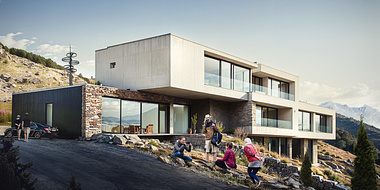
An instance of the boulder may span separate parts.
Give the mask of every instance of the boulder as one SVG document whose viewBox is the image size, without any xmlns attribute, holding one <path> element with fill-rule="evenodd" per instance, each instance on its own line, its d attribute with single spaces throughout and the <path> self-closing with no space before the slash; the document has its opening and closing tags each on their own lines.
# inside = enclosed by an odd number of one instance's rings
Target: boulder
<svg viewBox="0 0 380 190">
<path fill-rule="evenodd" d="M 34 78 L 28 81 L 31 83 L 34 84 L 41 84 L 42 83 L 42 79 L 41 81 L 40 79 L 36 77 L 37 78 Z"/>
<path fill-rule="evenodd" d="M 334 163 L 329 161 L 326 161 L 325 163 L 330 166 L 333 168 L 331 169 L 339 169 L 337 165 L 337 164 Z"/>
<path fill-rule="evenodd" d="M 105 143 L 108 143 L 112 141 L 113 137 L 110 135 L 106 135 L 108 136 L 104 136 L 104 138 L 103 138 Z"/>
<path fill-rule="evenodd" d="M 334 172 L 342 174 L 342 172 L 338 169 L 333 169 Z"/>
<path fill-rule="evenodd" d="M 154 152 L 158 152 L 158 148 L 155 146 L 151 145 L 151 147 L 150 147 L 153 153 Z"/>
<path fill-rule="evenodd" d="M 312 178 L 314 182 L 319 182 L 317 183 L 323 182 L 321 181 L 325 178 L 323 176 L 319 175 L 312 175 Z"/>
<path fill-rule="evenodd" d="M 347 186 L 340 183 L 336 184 L 334 187 L 334 189 L 341 190 L 351 190 L 351 188 Z"/>
<path fill-rule="evenodd" d="M 291 187 L 284 185 L 280 183 L 273 183 L 275 184 L 270 184 L 270 189 L 291 189 Z"/>
<path fill-rule="evenodd" d="M 344 170 L 345 168 L 345 167 L 341 165 L 337 165 L 340 170 Z"/>
<path fill-rule="evenodd" d="M 334 184 L 337 184 L 337 182 L 330 180 L 324 180 L 323 183 L 324 186 L 328 188 L 332 188 L 336 185 Z"/>
<path fill-rule="evenodd" d="M 318 154 L 318 159 L 326 160 L 337 161 L 335 159 L 328 155 L 326 155 Z"/>
<path fill-rule="evenodd" d="M 91 136 L 91 140 L 98 140 L 104 135 L 101 133 L 97 133 L 99 134 L 94 134 Z"/>
<path fill-rule="evenodd" d="M 301 188 L 300 187 L 300 183 L 292 178 L 290 177 L 287 181 L 287 183 L 288 185 L 293 187 L 297 189 Z"/>
<path fill-rule="evenodd" d="M 0 77 L 2 79 L 6 82 L 9 82 L 11 79 L 11 75 L 10 75 L 6 73 L 5 74 L 1 74 Z"/>
<path fill-rule="evenodd" d="M 157 159 L 161 161 L 162 162 L 166 163 L 170 163 L 170 160 L 166 157 L 161 155 L 161 157 L 160 155 Z"/>
<path fill-rule="evenodd" d="M 173 162 L 179 165 L 180 166 L 184 167 L 186 165 L 184 160 L 183 159 L 178 157 L 174 157 L 173 159 L 172 157 Z"/>
<path fill-rule="evenodd" d="M 122 136 L 114 136 L 113 141 L 114 144 L 122 145 L 126 144 L 127 140 L 127 139 Z"/>
</svg>

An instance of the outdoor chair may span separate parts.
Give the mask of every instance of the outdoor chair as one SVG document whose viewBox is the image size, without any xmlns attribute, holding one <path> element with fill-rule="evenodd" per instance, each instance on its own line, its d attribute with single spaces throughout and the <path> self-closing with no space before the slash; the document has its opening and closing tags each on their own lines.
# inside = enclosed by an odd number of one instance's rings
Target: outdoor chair
<svg viewBox="0 0 380 190">
<path fill-rule="evenodd" d="M 138 134 L 139 132 L 139 127 L 134 125 L 129 125 L 129 133 L 134 134 Z"/>
<path fill-rule="evenodd" d="M 147 126 L 146 127 L 144 130 L 144 134 L 153 134 L 153 124 L 150 124 Z"/>
</svg>

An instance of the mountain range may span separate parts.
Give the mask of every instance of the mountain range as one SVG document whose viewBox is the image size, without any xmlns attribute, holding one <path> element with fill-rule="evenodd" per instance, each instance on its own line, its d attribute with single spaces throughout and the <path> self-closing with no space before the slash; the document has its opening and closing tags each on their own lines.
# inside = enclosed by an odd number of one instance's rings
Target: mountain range
<svg viewBox="0 0 380 190">
<path fill-rule="evenodd" d="M 356 120 L 360 120 L 360 115 L 363 115 L 364 119 L 363 118 L 364 123 L 371 125 L 372 125 L 377 128 L 380 128 L 380 113 L 378 110 L 367 105 L 365 105 L 361 107 L 349 107 L 348 105 L 344 104 L 344 105 L 330 101 L 320 104 L 320 106 L 332 109 L 336 111 L 336 113 L 343 115 L 346 117 L 352 118 Z"/>
</svg>

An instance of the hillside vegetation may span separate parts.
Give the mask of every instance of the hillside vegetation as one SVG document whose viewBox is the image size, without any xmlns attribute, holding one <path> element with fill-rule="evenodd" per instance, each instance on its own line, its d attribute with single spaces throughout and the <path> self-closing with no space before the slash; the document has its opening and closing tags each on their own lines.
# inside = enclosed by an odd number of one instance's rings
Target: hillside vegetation
<svg viewBox="0 0 380 190">
<path fill-rule="evenodd" d="M 52 59 L 37 58 L 43 62 L 37 63 L 26 58 L 17 56 L 7 52 L 3 45 L 0 43 L 0 111 L 11 111 L 12 107 L 12 93 L 19 92 L 23 92 L 46 88 L 51 88 L 63 86 L 68 86 L 69 76 L 65 70 L 61 70 L 61 66 L 50 60 Z M 94 81 L 91 81 L 83 76 L 74 74 L 73 77 L 73 84 L 94 83 Z M 13 51 L 26 53 L 23 50 L 14 49 Z M 26 54 L 32 56 L 35 54 L 28 53 Z"/>
</svg>

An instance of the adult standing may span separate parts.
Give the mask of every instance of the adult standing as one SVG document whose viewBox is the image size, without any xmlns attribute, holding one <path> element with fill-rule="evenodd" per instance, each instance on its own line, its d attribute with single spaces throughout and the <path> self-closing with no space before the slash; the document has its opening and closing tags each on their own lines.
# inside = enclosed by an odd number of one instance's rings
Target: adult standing
<svg viewBox="0 0 380 190">
<path fill-rule="evenodd" d="M 211 142 L 212 139 L 214 134 L 217 130 L 216 123 L 211 120 L 211 116 L 208 114 L 206 115 L 205 116 L 205 120 L 203 125 L 202 133 L 205 134 L 205 140 L 206 156 L 206 160 L 208 163 L 209 159 L 209 155 L 210 151 L 212 152 L 213 156 L 213 161 L 216 162 L 216 147 Z"/>
<path fill-rule="evenodd" d="M 25 117 L 24 115 L 22 122 L 22 126 L 24 131 L 25 142 L 29 142 L 28 141 L 30 130 L 30 125 L 32 122 L 30 118 L 29 119 L 29 114 L 27 113 L 25 113 Z"/>
<path fill-rule="evenodd" d="M 21 115 L 17 115 L 15 121 L 15 128 L 17 129 L 18 139 L 19 140 L 20 140 L 20 136 L 22 128 L 21 123 L 22 125 L 22 122 L 20 116 Z"/>
<path fill-rule="evenodd" d="M 262 161 L 265 160 L 261 156 L 257 150 L 257 149 L 252 143 L 250 138 L 245 138 L 247 139 L 244 139 L 245 146 L 244 147 L 244 152 L 249 162 L 247 171 L 254 185 L 255 183 L 258 187 L 260 185 L 260 181 L 257 175 L 256 175 L 258 171 L 262 168 Z"/>
</svg>

